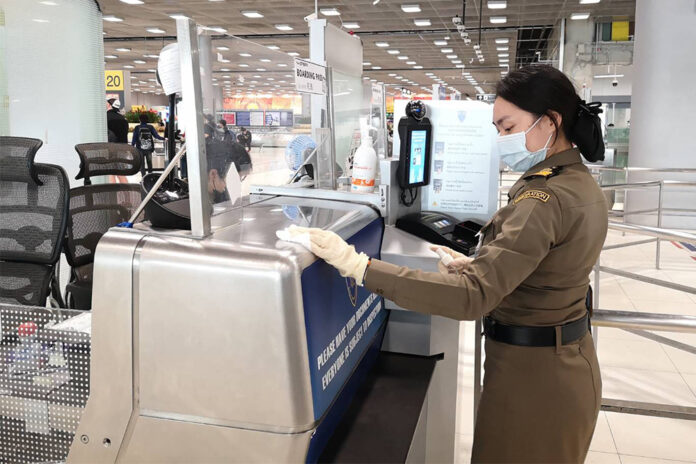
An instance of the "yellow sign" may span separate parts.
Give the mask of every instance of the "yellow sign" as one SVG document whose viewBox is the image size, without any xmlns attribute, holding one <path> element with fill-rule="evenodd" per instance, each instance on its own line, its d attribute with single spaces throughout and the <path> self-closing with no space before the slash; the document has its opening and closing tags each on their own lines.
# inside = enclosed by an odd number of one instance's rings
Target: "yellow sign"
<svg viewBox="0 0 696 464">
<path fill-rule="evenodd" d="M 142 112 L 146 111 L 146 106 L 144 105 L 132 105 L 131 110 L 134 112 Z"/>
<path fill-rule="evenodd" d="M 629 21 L 612 21 L 611 38 L 612 41 L 627 41 L 629 38 Z"/>
<path fill-rule="evenodd" d="M 119 70 L 105 70 L 105 91 L 124 91 L 124 84 L 123 71 Z"/>
</svg>

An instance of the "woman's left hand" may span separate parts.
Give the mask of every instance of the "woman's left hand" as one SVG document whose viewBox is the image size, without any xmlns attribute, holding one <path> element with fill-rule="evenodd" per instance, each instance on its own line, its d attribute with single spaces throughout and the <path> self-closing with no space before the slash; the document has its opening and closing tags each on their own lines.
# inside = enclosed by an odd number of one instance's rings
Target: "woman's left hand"
<svg viewBox="0 0 696 464">
<path fill-rule="evenodd" d="M 353 277 L 358 285 L 362 286 L 364 277 L 370 258 L 364 253 L 356 252 L 354 246 L 348 244 L 341 238 L 333 232 L 315 228 L 308 228 L 292 225 L 284 231 L 279 231 L 278 235 L 280 239 L 302 244 L 304 246 L 309 242 L 311 252 L 323 259 L 329 264 L 336 268 L 343 277 Z M 286 232 L 286 235 L 281 232 Z"/>
</svg>

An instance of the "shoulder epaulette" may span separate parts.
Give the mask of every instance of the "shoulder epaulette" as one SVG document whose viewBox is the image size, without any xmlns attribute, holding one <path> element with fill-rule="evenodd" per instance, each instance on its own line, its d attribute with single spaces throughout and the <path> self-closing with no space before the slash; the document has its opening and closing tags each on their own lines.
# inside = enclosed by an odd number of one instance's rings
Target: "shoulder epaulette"
<svg viewBox="0 0 696 464">
<path fill-rule="evenodd" d="M 562 166 L 555 166 L 557 167 L 546 168 L 525 177 L 524 176 L 524 180 L 528 180 L 536 178 L 543 178 L 547 179 L 555 176 L 559 174 L 562 170 Z"/>
</svg>

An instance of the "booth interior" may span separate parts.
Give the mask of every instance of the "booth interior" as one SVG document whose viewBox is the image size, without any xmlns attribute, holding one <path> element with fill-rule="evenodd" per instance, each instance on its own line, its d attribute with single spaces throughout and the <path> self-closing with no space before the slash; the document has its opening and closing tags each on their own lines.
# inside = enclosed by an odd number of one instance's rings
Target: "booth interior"
<svg viewBox="0 0 696 464">
<path fill-rule="evenodd" d="M 62 168 L 33 162 L 41 142 L 9 137 L 0 137 L 0 186 L 16 204 L 1 206 L 0 345 L 0 460 L 98 462 L 454 462 L 456 434 L 474 429 L 473 395 L 458 401 L 457 391 L 481 381 L 473 372 L 475 325 L 406 310 L 347 279 L 302 246 L 278 240 L 276 233 L 292 225 L 329 229 L 369 256 L 400 265 L 436 272 L 441 257 L 430 250 L 430 243 L 444 244 L 467 255 L 475 253 L 477 232 L 497 208 L 498 161 L 491 153 L 491 105 L 452 99 L 416 103 L 396 98 L 393 109 L 394 131 L 388 132 L 385 86 L 363 78 L 361 40 L 318 18 L 310 21 L 310 60 L 303 60 L 199 25 L 184 17 L 176 20 L 178 41 L 161 52 L 157 78 L 171 100 L 164 167 L 139 179 L 140 159 L 134 147 L 104 143 L 77 145 L 82 185 L 71 188 Z M 69 282 L 59 283 L 59 254 L 65 254 L 70 270 Z M 243 126 L 253 134 L 249 146 L 237 137 Z M 219 130 L 223 119 L 232 137 Z"/>
</svg>

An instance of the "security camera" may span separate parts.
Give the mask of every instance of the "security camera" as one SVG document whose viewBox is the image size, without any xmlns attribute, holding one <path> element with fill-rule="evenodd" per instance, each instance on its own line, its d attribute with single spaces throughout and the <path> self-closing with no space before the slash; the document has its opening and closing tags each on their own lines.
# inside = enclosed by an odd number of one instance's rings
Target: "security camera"
<svg viewBox="0 0 696 464">
<path fill-rule="evenodd" d="M 312 20 L 317 19 L 317 17 L 316 13 L 312 13 L 304 17 L 305 22 L 309 22 Z"/>
<path fill-rule="evenodd" d="M 613 87 L 617 87 L 619 83 L 619 82 L 615 77 L 613 81 L 612 80 L 612 85 Z"/>
<path fill-rule="evenodd" d="M 452 18 L 452 20 L 453 24 L 458 25 L 458 24 L 462 24 L 462 19 L 458 16 L 456 16 Z"/>
</svg>

